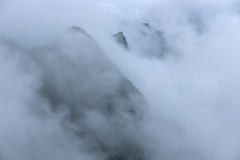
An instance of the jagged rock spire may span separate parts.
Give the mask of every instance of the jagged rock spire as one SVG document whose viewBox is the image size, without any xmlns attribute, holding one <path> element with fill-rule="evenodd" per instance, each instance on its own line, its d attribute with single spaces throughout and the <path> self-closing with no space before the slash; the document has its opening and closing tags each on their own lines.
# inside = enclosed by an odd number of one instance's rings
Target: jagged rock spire
<svg viewBox="0 0 240 160">
<path fill-rule="evenodd" d="M 119 33 L 113 35 L 113 38 L 121 45 L 126 49 L 129 50 L 128 44 L 126 40 L 125 35 L 124 36 L 123 32 L 119 32 Z"/>
</svg>

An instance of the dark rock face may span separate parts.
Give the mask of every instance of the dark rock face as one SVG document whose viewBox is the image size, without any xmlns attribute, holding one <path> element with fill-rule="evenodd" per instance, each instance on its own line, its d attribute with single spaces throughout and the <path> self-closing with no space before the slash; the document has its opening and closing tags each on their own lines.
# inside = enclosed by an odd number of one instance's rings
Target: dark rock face
<svg viewBox="0 0 240 160">
<path fill-rule="evenodd" d="M 120 33 L 114 35 L 113 37 L 115 38 L 117 42 L 126 48 L 141 56 L 149 58 L 158 58 L 162 59 L 169 55 L 174 53 L 174 50 L 167 40 L 167 39 L 162 31 L 156 30 L 150 27 L 151 26 L 147 23 L 127 23 L 122 27 L 123 29 L 122 30 L 129 34 L 126 35 L 127 39 L 126 41 L 126 39 L 122 32 L 118 32 Z"/>
<path fill-rule="evenodd" d="M 128 50 L 129 49 L 128 44 L 124 35 L 122 32 L 120 32 L 118 33 L 113 35 L 113 38 L 122 46 L 126 49 Z"/>
<path fill-rule="evenodd" d="M 150 28 L 149 24 L 147 23 L 143 23 L 143 25 Z"/>
<path fill-rule="evenodd" d="M 142 109 L 147 106 L 143 96 L 132 84 L 126 77 L 124 77 L 114 64 L 105 56 L 98 44 L 79 27 L 71 27 L 67 33 L 51 44 L 31 50 L 30 55 L 39 67 L 41 71 L 41 80 L 42 84 L 38 92 L 40 96 L 48 102 L 52 112 L 57 114 L 64 111 L 64 118 L 61 124 L 66 131 L 73 134 L 77 141 L 83 142 L 87 151 L 94 153 L 99 153 L 104 155 L 105 159 L 110 160 L 144 160 L 146 157 L 143 145 L 138 137 L 138 128 L 141 124 L 141 120 L 143 117 Z M 127 48 L 126 40 L 122 32 L 114 36 L 118 40 Z"/>
</svg>

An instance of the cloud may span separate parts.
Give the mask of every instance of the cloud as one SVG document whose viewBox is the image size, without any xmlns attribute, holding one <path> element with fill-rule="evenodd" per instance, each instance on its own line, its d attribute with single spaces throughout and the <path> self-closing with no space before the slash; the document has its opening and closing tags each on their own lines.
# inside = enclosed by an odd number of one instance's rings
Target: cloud
<svg viewBox="0 0 240 160">
<path fill-rule="evenodd" d="M 235 1 L 166 1 L 82 1 L 14 1 L 5 2 L 0 14 L 1 32 L 0 59 L 0 104 L 1 108 L 0 119 L 0 159 L 8 160 L 21 159 L 70 159 L 105 159 L 109 160 L 118 159 L 161 159 L 172 160 L 176 159 L 237 160 L 240 156 L 238 150 L 240 145 L 239 104 L 239 83 L 240 77 L 238 69 L 240 32 L 239 14 L 233 6 Z M 156 31 L 161 32 L 168 46 L 175 53 L 166 52 L 166 58 L 153 56 L 149 59 L 149 54 L 162 53 Z M 125 50 L 114 42 L 111 36 L 119 32 L 123 32 L 129 44 L 129 50 Z M 72 25 L 81 27 L 87 34 L 77 32 L 66 30 Z M 147 30 L 142 23 L 148 23 L 152 30 Z M 152 52 L 147 54 L 144 50 Z"/>
</svg>

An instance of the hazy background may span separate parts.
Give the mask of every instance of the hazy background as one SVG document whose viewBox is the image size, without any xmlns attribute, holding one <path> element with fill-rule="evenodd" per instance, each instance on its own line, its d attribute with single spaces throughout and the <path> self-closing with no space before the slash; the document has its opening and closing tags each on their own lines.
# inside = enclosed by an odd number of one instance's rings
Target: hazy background
<svg viewBox="0 0 240 160">
<path fill-rule="evenodd" d="M 145 97 L 149 105 L 144 113 L 145 118 L 141 123 L 140 130 L 125 128 L 130 139 L 137 135 L 134 141 L 139 141 L 146 153 L 151 155 L 147 159 L 157 160 L 161 159 L 166 160 L 184 159 L 195 160 L 240 160 L 240 83 L 239 63 L 240 57 L 240 15 L 239 2 L 231 0 L 196 0 L 191 2 L 184 0 L 157 1 L 151 0 L 131 0 L 103 1 L 93 0 L 89 1 L 79 0 L 64 1 L 50 0 L 20 0 L 2 0 L 0 4 L 0 31 L 1 39 L 11 39 L 11 48 L 5 43 L 0 43 L 0 156 L 0 160 L 31 159 L 104 159 L 104 156 L 84 150 L 86 141 L 82 140 L 78 141 L 70 133 L 63 130 L 60 124 L 64 116 L 64 111 L 59 114 L 50 113 L 48 103 L 39 97 L 37 90 L 44 84 L 40 77 L 47 72 L 55 74 L 54 68 L 49 64 L 40 63 L 45 69 L 41 69 L 36 61 L 28 54 L 27 50 L 50 43 L 56 39 L 62 39 L 64 33 L 69 26 L 78 26 L 82 28 L 95 40 L 106 55 Z M 143 47 L 157 52 L 157 49 L 154 32 L 142 28 L 142 23 L 148 23 L 152 29 L 162 32 L 167 43 L 171 49 L 165 58 L 150 57 L 137 49 Z M 112 40 L 110 36 L 121 31 L 124 33 L 131 49 L 127 51 Z M 84 124 L 88 124 L 113 128 L 113 126 L 93 113 Z M 47 116 L 44 120 L 33 114 L 30 108 L 35 108 L 36 104 L 43 108 Z M 96 128 L 96 134 L 100 134 L 104 140 L 108 138 L 108 131 L 99 133 L 100 129 Z M 78 53 L 73 50 L 67 57 L 73 58 Z M 68 46 L 68 40 L 62 41 L 63 48 Z M 140 35 L 143 31 L 149 37 L 145 39 Z M 73 76 L 72 81 L 77 84 L 78 79 Z M 45 58 L 50 61 L 51 57 L 46 54 Z M 66 70 L 66 75 L 72 74 Z M 110 137 L 111 141 L 115 138 Z"/>
</svg>

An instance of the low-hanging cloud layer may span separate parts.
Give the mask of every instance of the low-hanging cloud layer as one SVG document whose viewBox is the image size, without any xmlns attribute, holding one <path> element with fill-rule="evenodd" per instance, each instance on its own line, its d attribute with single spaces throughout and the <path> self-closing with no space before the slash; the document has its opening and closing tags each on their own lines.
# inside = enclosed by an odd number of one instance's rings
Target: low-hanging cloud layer
<svg viewBox="0 0 240 160">
<path fill-rule="evenodd" d="M 0 1 L 0 107 L 0 160 L 6 160 L 57 159 L 61 160 L 72 159 L 96 160 L 240 160 L 240 85 L 239 60 L 240 24 L 239 3 L 235 1 L 196 1 L 192 2 L 171 0 L 172 1 L 134 1 L 103 1 L 93 0 L 86 2 L 79 0 L 57 2 L 56 0 L 47 1 L 11 0 L 9 1 Z M 120 40 L 113 36 L 120 32 Z"/>
</svg>

